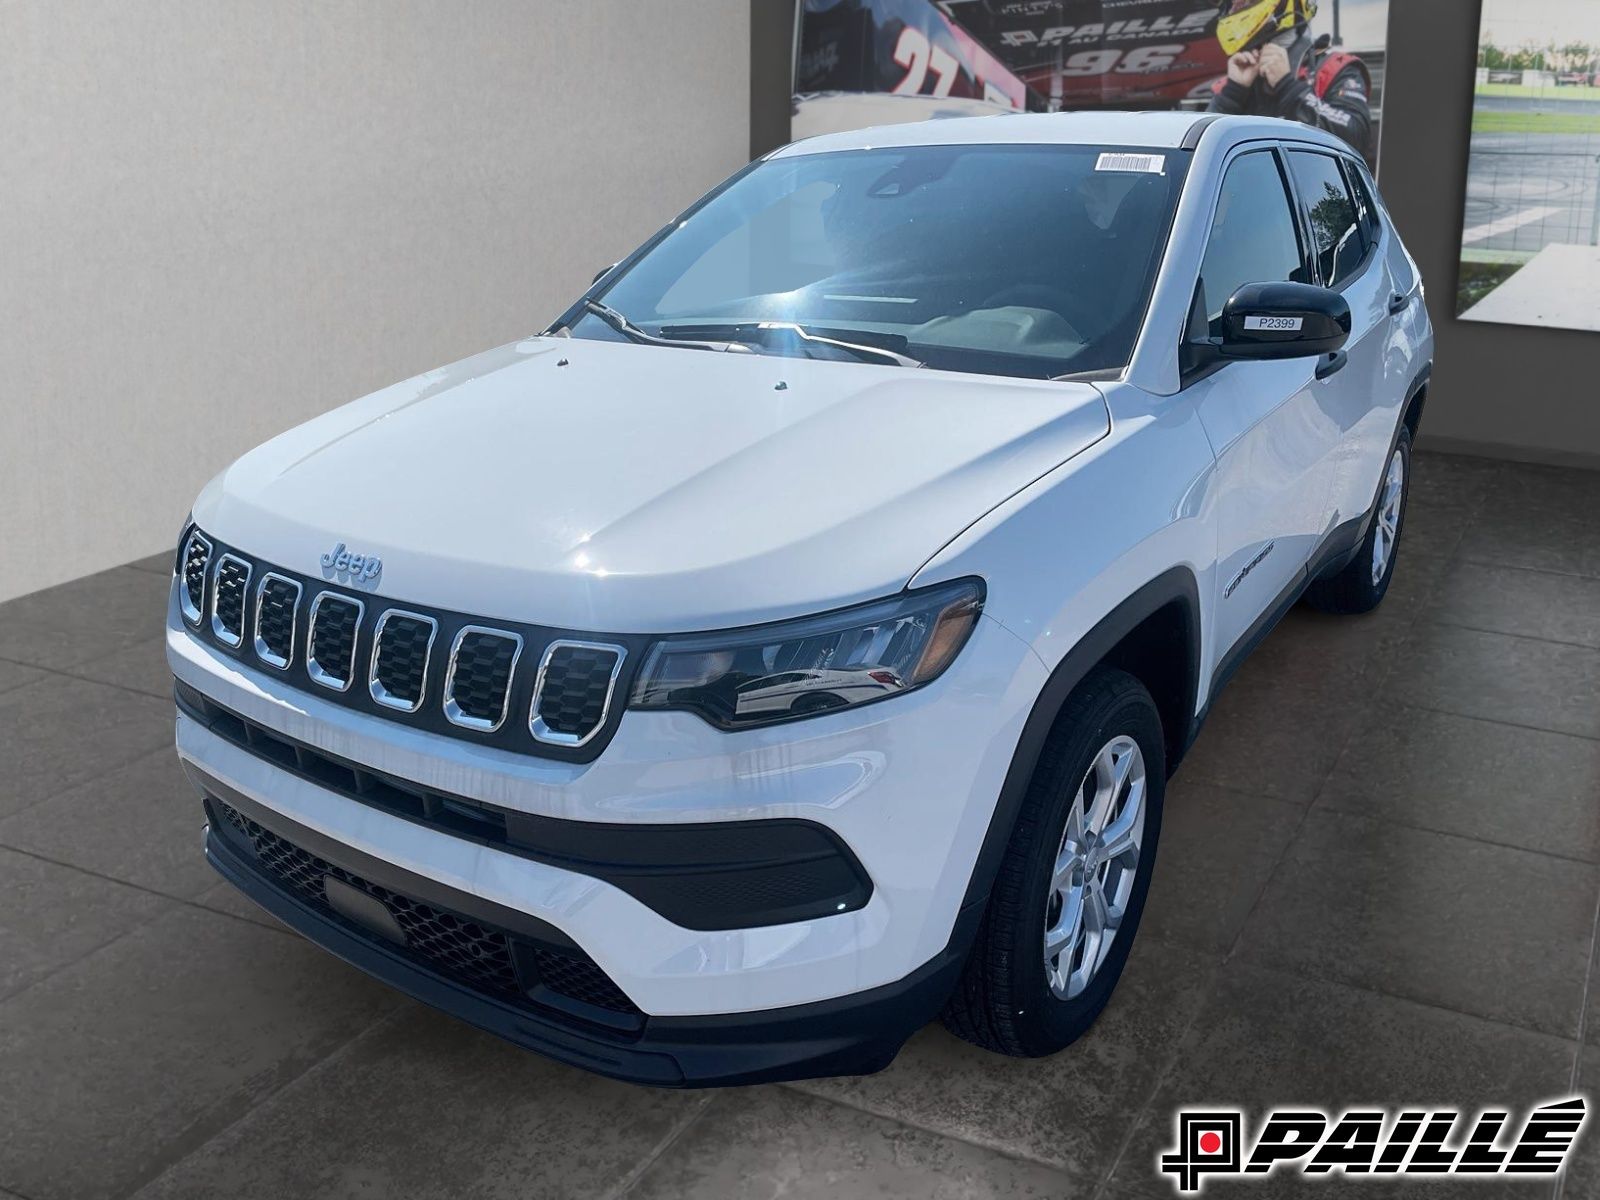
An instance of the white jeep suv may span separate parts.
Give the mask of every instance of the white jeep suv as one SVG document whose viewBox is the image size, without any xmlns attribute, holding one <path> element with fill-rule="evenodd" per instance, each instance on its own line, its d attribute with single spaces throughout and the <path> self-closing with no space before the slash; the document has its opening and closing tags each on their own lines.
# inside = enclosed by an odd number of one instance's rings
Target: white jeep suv
<svg viewBox="0 0 1600 1200">
<path fill-rule="evenodd" d="M 693 1086 L 877 1070 L 930 1018 L 997 1052 L 1048 1055 L 1083 1033 L 1109 999 L 1134 939 L 1157 854 L 1164 788 L 1232 669 L 1299 597 L 1339 613 L 1372 609 L 1391 581 L 1433 343 L 1417 276 L 1363 164 L 1330 135 L 1277 120 L 1155 112 L 966 118 L 822 137 L 777 150 L 733 177 L 608 271 L 544 333 L 377 392 L 277 437 L 224 470 L 199 496 L 176 557 L 168 630 L 180 758 L 205 801 L 208 858 L 240 889 L 305 936 L 410 994 L 554 1058 L 646 1084 Z"/>
</svg>

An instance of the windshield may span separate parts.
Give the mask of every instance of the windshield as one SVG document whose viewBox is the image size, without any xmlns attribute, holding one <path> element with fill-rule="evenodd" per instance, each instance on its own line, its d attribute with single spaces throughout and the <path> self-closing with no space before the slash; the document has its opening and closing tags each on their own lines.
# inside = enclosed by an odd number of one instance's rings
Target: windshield
<svg viewBox="0 0 1600 1200">
<path fill-rule="evenodd" d="M 1188 156 L 1179 152 L 1110 154 L 1105 147 L 954 145 L 843 151 L 781 158 L 760 163 L 725 186 L 593 290 L 565 323 L 574 336 L 692 344 L 701 349 L 736 349 L 1030 377 L 1119 370 L 1128 361 L 1159 265 Z"/>
</svg>

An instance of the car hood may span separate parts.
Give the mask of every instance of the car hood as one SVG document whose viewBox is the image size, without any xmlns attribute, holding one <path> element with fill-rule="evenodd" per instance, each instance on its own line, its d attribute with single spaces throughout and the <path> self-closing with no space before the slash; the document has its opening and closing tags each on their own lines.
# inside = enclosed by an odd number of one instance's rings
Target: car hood
<svg viewBox="0 0 1600 1200">
<path fill-rule="evenodd" d="M 337 545 L 382 562 L 381 576 L 357 586 L 391 599 L 504 619 L 599 632 L 640 633 L 718 628 L 823 610 L 899 590 L 931 555 L 985 512 L 1108 433 L 1109 417 L 1101 394 L 1086 383 L 1017 380 L 858 363 L 542 337 L 516 343 L 377 392 L 287 432 L 247 454 L 210 484 L 195 505 L 195 521 L 223 542 L 282 567 L 350 587 L 320 560 Z"/>
</svg>

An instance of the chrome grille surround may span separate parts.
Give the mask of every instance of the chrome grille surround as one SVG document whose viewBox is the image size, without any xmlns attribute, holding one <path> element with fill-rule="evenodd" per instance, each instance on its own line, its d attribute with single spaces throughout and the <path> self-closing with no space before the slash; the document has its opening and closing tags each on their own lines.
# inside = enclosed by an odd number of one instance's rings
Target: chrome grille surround
<svg viewBox="0 0 1600 1200">
<path fill-rule="evenodd" d="M 340 692 L 347 691 L 353 682 L 361 621 L 365 611 L 365 603 L 342 593 L 324 590 L 318 593 L 311 603 L 306 641 L 306 670 L 312 681 L 332 690 Z M 326 669 L 316 656 L 319 630 L 318 617 L 325 605 L 331 607 L 334 603 L 355 609 L 351 622 L 350 645 L 346 674 L 342 677 Z"/>
<path fill-rule="evenodd" d="M 186 622 L 197 629 L 200 625 L 205 604 L 206 586 L 213 549 L 212 542 L 196 529 L 191 531 L 185 541 L 182 556 L 182 567 L 179 583 L 180 610 Z"/>
<path fill-rule="evenodd" d="M 400 712 L 412 713 L 420 710 L 426 698 L 428 669 L 431 659 L 431 650 L 438 631 L 438 621 L 424 614 L 397 608 L 384 610 L 379 618 L 373 632 L 368 675 L 369 694 L 376 703 Z M 418 683 L 414 701 L 390 691 L 380 677 L 380 669 L 384 664 L 384 633 L 389 621 L 397 618 L 427 626 L 427 638 L 423 649 L 421 666 L 416 671 Z"/>
<path fill-rule="evenodd" d="M 529 730 L 534 740 L 547 744 L 576 747 L 584 745 L 605 727 L 616 688 L 616 682 L 627 653 L 626 648 L 617 644 L 568 639 L 557 639 L 549 644 L 541 657 L 529 714 Z M 587 728 L 579 732 L 556 729 L 546 718 L 542 705 L 552 664 L 563 651 L 574 652 L 601 659 L 607 655 L 613 656 L 597 715 L 589 719 Z M 592 707 L 592 689 L 584 701 L 584 707 Z"/>
<path fill-rule="evenodd" d="M 452 724 L 481 732 L 495 732 L 503 725 L 509 709 L 511 693 L 517 664 L 524 645 L 521 635 L 512 631 L 482 625 L 466 625 L 459 630 L 452 643 L 444 689 L 444 714 Z M 492 720 L 469 713 L 459 702 L 456 689 L 461 650 L 466 638 L 473 636 L 502 639 L 513 643 L 512 657 L 506 669 L 506 682 L 501 694 L 499 715 Z"/>
<path fill-rule="evenodd" d="M 253 570 L 253 564 L 229 552 L 218 557 L 211 571 L 212 577 L 210 620 L 212 634 L 221 643 L 231 648 L 238 648 L 243 641 L 249 584 Z"/>
<path fill-rule="evenodd" d="M 256 587 L 253 629 L 253 647 L 257 657 L 263 662 L 279 670 L 286 670 L 294 658 L 298 609 L 303 596 L 303 589 L 297 581 L 275 572 L 267 571 L 262 576 Z M 279 595 L 292 589 L 292 598 L 289 602 L 288 621 L 288 645 L 281 655 L 274 650 L 270 638 L 263 635 L 262 620 L 270 605 L 277 610 L 282 603 L 267 594 L 269 586 Z"/>
</svg>

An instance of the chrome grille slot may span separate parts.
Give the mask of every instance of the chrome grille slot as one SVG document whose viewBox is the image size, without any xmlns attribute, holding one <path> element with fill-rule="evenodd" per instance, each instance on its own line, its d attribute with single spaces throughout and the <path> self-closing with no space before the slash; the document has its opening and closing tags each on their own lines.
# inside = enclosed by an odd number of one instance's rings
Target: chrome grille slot
<svg viewBox="0 0 1600 1200">
<path fill-rule="evenodd" d="M 539 668 L 530 715 L 530 732 L 536 740 L 556 745 L 581 746 L 604 726 L 615 684 L 626 651 L 622 646 L 560 639 L 547 646 Z"/>
<path fill-rule="evenodd" d="M 376 703 L 399 711 L 415 713 L 421 706 L 426 692 L 426 679 L 432 644 L 438 628 L 435 619 L 419 614 L 391 608 L 382 614 L 375 628 L 369 670 L 369 692 Z"/>
<path fill-rule="evenodd" d="M 184 617 L 191 625 L 199 626 L 205 606 L 206 581 L 213 548 L 211 542 L 196 530 L 191 532 L 185 544 L 182 559 L 182 586 L 180 590 L 180 607 Z"/>
<path fill-rule="evenodd" d="M 509 704 L 512 676 L 523 645 L 522 636 L 504 630 L 468 625 L 459 630 L 453 643 L 445 686 L 444 709 L 447 719 L 458 726 L 485 732 L 497 731 L 504 722 Z"/>
<path fill-rule="evenodd" d="M 253 644 L 256 655 L 264 663 L 280 670 L 286 669 L 294 657 L 295 622 L 302 592 L 300 583 L 275 573 L 269 572 L 263 575 L 257 589 Z"/>
<path fill-rule="evenodd" d="M 230 647 L 238 647 L 243 642 L 244 620 L 248 587 L 252 572 L 251 564 L 233 554 L 224 554 L 217 560 L 211 602 L 211 629 L 217 640 Z"/>
<path fill-rule="evenodd" d="M 307 672 L 315 683 L 337 691 L 347 691 L 353 679 L 357 640 L 364 607 L 363 602 L 331 592 L 321 592 L 314 600 L 311 607 L 306 657 Z"/>
</svg>

